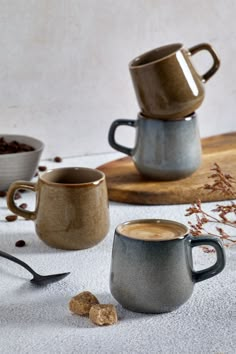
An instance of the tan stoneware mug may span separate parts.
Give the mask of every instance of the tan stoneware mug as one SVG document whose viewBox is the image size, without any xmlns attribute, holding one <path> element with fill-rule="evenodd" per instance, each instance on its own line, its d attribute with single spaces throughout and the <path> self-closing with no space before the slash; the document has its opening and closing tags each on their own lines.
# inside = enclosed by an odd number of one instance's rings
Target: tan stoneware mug
<svg viewBox="0 0 236 354">
<path fill-rule="evenodd" d="M 199 44 L 188 49 L 184 48 L 183 44 L 179 43 L 174 43 L 154 49 L 139 56 L 130 62 L 129 68 L 138 103 L 143 114 L 148 117 L 163 119 L 180 119 L 190 114 L 200 106 L 204 99 L 205 94 L 204 85 L 215 73 L 218 69 L 220 65 L 220 61 L 215 51 L 210 44 L 205 43 Z M 201 51 L 208 51 L 212 57 L 213 61 L 211 68 L 205 74 L 201 75 L 196 71 L 191 60 L 193 55 Z"/>
<path fill-rule="evenodd" d="M 7 201 L 9 209 L 14 213 L 26 219 L 30 219 L 35 221 L 36 232 L 41 240 L 51 247 L 70 250 L 76 250 L 89 248 L 99 243 L 107 234 L 109 227 L 109 218 L 108 197 L 105 176 L 102 172 L 95 169 L 80 167 L 71 167 L 51 170 L 41 175 L 36 183 L 21 181 L 17 181 L 11 184 L 7 196 Z M 36 192 L 36 207 L 34 211 L 24 210 L 16 205 L 14 198 L 14 194 L 18 189 L 30 190 Z"/>
</svg>

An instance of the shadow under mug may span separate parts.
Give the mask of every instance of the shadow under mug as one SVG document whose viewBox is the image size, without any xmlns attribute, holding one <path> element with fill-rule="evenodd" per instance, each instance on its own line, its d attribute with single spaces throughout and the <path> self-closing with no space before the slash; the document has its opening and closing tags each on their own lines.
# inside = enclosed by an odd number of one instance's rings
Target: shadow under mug
<svg viewBox="0 0 236 354">
<path fill-rule="evenodd" d="M 110 277 L 110 289 L 113 296 L 123 307 L 131 311 L 147 313 L 161 313 L 173 311 L 186 302 L 192 295 L 195 283 L 205 280 L 214 276 L 221 272 L 225 265 L 225 254 L 223 245 L 219 238 L 210 236 L 196 237 L 191 236 L 188 229 L 185 225 L 171 220 L 155 219 L 145 219 L 143 220 L 134 220 L 126 222 L 117 226 L 114 237 L 112 255 Z M 205 269 L 197 271 L 193 270 L 193 264 L 192 249 L 197 246 L 206 245 L 213 247 L 216 252 L 216 260 L 215 264 Z"/>
<path fill-rule="evenodd" d="M 204 84 L 213 76 L 220 66 L 220 61 L 215 51 L 210 44 L 206 43 L 199 44 L 187 49 L 180 43 L 174 43 L 154 49 L 139 56 L 130 62 L 129 67 L 130 72 L 138 103 L 141 111 L 145 116 L 164 119 L 180 119 L 194 111 L 201 105 L 205 95 Z M 205 74 L 201 75 L 196 71 L 191 60 L 192 56 L 200 51 L 205 51 L 209 52 L 213 60 L 212 66 Z"/>
<path fill-rule="evenodd" d="M 102 172 L 97 170 L 83 167 L 70 167 L 68 168 L 60 168 L 49 171 L 41 175 L 36 183 L 24 181 L 17 181 L 12 183 L 8 191 L 7 198 L 8 208 L 14 213 L 26 219 L 30 219 L 35 221 L 36 232 L 40 239 L 51 247 L 69 250 L 75 250 L 88 248 L 93 246 L 100 242 L 107 234 L 109 227 L 109 220 L 108 197 L 105 176 Z M 34 211 L 25 210 L 17 206 L 14 199 L 14 194 L 18 189 L 28 190 L 36 192 L 36 207 Z"/>
<path fill-rule="evenodd" d="M 139 113 L 137 120 L 127 119 L 119 119 L 114 121 L 109 128 L 108 140 L 111 147 L 132 157 L 134 163 L 138 171 L 145 177 L 158 180 L 175 180 L 186 177 L 190 175 L 197 170 L 201 162 L 201 145 L 196 112 L 189 116 L 177 121 L 171 120 L 163 120 L 148 118 Z M 136 134 L 135 143 L 133 148 L 129 148 L 121 145 L 116 142 L 115 137 L 116 129 L 123 125 L 136 128 Z"/>
</svg>

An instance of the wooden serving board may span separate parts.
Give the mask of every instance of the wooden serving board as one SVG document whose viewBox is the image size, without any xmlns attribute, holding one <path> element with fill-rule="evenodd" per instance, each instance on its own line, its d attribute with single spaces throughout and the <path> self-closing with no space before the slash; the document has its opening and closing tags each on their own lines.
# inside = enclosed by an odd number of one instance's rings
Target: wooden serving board
<svg viewBox="0 0 236 354">
<path fill-rule="evenodd" d="M 136 169 L 131 158 L 127 157 L 112 161 L 97 168 L 106 174 L 109 197 L 110 200 L 118 202 L 135 204 L 152 205 L 179 204 L 192 203 L 199 199 L 203 202 L 210 201 L 219 201 L 229 199 L 220 193 L 212 193 L 202 188 L 203 185 L 210 182 L 208 177 L 213 173 L 210 170 L 213 166 L 215 162 L 219 164 L 224 173 L 229 173 L 236 179 L 236 132 L 213 136 L 202 139 L 202 146 L 203 150 L 201 167 L 195 173 L 188 177 L 177 181 L 153 181 L 142 177 Z"/>
</svg>

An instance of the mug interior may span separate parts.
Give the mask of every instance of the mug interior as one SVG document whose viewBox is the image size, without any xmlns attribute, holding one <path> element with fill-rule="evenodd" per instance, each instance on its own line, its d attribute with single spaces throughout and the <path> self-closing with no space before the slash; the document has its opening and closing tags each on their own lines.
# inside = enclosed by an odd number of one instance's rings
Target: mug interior
<svg viewBox="0 0 236 354">
<path fill-rule="evenodd" d="M 128 221 L 117 226 L 116 233 L 123 236 L 133 239 L 145 241 L 167 241 L 179 239 L 182 239 L 189 234 L 189 229 L 185 225 L 175 221 L 163 219 L 141 219 L 135 220 Z"/>
<path fill-rule="evenodd" d="M 45 173 L 40 177 L 41 180 L 49 184 L 71 185 L 90 184 L 97 184 L 101 182 L 104 178 L 104 176 L 103 172 L 99 171 L 99 170 L 81 167 L 76 167 L 74 168 L 61 168 L 52 170 Z"/>
<path fill-rule="evenodd" d="M 141 66 L 162 60 L 171 55 L 175 53 L 182 48 L 183 45 L 181 43 L 177 43 L 175 44 L 171 44 L 154 49 L 143 54 L 137 57 L 132 61 L 131 60 L 130 67 L 132 68 L 136 67 Z"/>
</svg>

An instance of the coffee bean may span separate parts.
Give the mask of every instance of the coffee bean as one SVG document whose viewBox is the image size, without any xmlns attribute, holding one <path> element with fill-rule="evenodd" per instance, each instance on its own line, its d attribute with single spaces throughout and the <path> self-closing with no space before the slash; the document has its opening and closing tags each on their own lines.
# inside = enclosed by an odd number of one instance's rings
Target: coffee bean
<svg viewBox="0 0 236 354">
<path fill-rule="evenodd" d="M 19 189 L 18 191 L 21 193 L 25 193 L 27 191 L 24 189 Z"/>
<path fill-rule="evenodd" d="M 17 215 L 9 215 L 5 217 L 6 221 L 11 222 L 12 222 L 17 220 Z"/>
<path fill-rule="evenodd" d="M 2 191 L 0 191 L 0 197 L 6 197 L 7 193 L 8 192 Z"/>
<path fill-rule="evenodd" d="M 47 169 L 47 167 L 45 166 L 38 166 L 38 170 L 41 171 L 46 171 Z"/>
<path fill-rule="evenodd" d="M 19 192 L 15 192 L 14 196 L 14 200 L 17 200 L 21 198 L 21 194 Z"/>
<path fill-rule="evenodd" d="M 24 247 L 26 244 L 24 240 L 18 240 L 17 242 L 16 240 L 15 246 L 18 247 Z"/>
<path fill-rule="evenodd" d="M 59 163 L 62 162 L 62 158 L 58 156 L 57 155 L 54 159 L 54 163 L 55 162 Z"/>
<path fill-rule="evenodd" d="M 37 177 L 38 176 L 38 172 L 36 171 L 34 175 L 34 177 Z"/>
<path fill-rule="evenodd" d="M 25 209 L 29 206 L 25 203 L 23 203 L 18 206 L 22 209 Z"/>
</svg>

